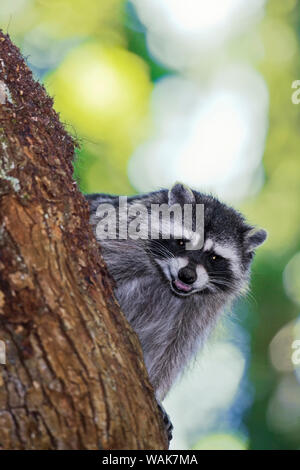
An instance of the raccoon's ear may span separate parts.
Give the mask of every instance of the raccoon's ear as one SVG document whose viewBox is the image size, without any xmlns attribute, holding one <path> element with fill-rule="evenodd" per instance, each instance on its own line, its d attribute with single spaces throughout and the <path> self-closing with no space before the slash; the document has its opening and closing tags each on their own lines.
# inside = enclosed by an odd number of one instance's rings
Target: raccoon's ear
<svg viewBox="0 0 300 470">
<path fill-rule="evenodd" d="M 251 252 L 253 251 L 265 241 L 267 237 L 267 232 L 263 229 L 256 230 L 255 228 L 251 228 L 246 232 L 244 240 L 244 244 L 246 252 Z"/>
<path fill-rule="evenodd" d="M 193 193 L 191 189 L 185 185 L 181 183 L 175 183 L 171 189 L 169 190 L 168 197 L 168 203 L 170 207 L 174 204 L 181 204 L 179 205 L 187 204 L 191 204 L 195 203 L 195 198 Z"/>
</svg>

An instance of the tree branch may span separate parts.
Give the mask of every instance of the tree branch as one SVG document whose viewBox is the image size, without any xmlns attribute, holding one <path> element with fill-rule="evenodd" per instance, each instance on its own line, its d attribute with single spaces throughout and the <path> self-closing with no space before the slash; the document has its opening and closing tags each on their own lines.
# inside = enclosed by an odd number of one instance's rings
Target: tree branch
<svg viewBox="0 0 300 470">
<path fill-rule="evenodd" d="M 9 37 L 0 32 L 0 339 L 6 347 L 6 365 L 0 365 L 0 448 L 12 449 L 162 449 L 167 447 L 166 435 L 142 358 L 141 348 L 136 337 L 114 299 L 110 280 L 89 224 L 88 206 L 72 178 L 73 169 L 74 143 L 61 124 L 43 87 L 34 80 L 19 51 L 10 41 Z"/>
</svg>

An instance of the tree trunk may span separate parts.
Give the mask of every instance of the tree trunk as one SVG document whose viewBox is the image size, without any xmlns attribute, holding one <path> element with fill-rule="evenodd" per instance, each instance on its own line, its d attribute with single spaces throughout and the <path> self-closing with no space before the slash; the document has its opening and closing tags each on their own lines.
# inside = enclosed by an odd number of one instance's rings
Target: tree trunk
<svg viewBox="0 0 300 470">
<path fill-rule="evenodd" d="M 72 178 L 72 160 L 74 156 L 74 143 L 61 124 L 43 87 L 34 81 L 18 50 L 6 35 L 0 32 L 0 342 L 3 358 L 6 351 L 6 365 L 0 364 L 0 448 L 7 449 L 165 449 L 167 445 L 166 435 L 142 358 L 142 353 L 137 337 L 128 324 L 113 296 L 112 285 L 90 227 L 88 207 Z"/>
</svg>

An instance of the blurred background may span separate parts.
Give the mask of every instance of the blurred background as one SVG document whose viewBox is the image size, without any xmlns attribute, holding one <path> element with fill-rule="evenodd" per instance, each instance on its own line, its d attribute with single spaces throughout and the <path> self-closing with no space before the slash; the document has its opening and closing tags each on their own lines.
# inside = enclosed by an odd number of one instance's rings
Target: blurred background
<svg viewBox="0 0 300 470">
<path fill-rule="evenodd" d="M 172 449 L 300 449 L 300 367 L 296 347 L 300 338 L 300 134 L 300 105 L 292 102 L 293 82 L 300 79 L 300 2 L 296 0 L 209 0 L 0 0 L 0 26 L 21 49 L 30 68 L 54 98 L 55 107 L 69 132 L 76 137 L 80 146 L 74 164 L 74 174 L 83 192 L 109 192 L 119 194 L 132 194 L 169 186 L 178 179 L 196 189 L 209 191 L 243 211 L 250 221 L 269 230 L 268 242 L 259 250 L 254 264 L 251 294 L 237 303 L 227 315 L 209 343 L 167 398 L 165 405 L 175 425 Z"/>
</svg>

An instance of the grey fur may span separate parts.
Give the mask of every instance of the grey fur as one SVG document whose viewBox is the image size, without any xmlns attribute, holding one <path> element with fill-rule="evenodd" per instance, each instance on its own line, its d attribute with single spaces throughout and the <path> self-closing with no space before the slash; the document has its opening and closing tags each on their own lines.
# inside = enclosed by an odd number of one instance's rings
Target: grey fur
<svg viewBox="0 0 300 470">
<path fill-rule="evenodd" d="M 205 232 L 205 244 L 200 252 L 186 251 L 179 257 L 166 243 L 162 244 L 158 241 L 152 243 L 147 240 L 100 240 L 101 250 L 110 272 L 116 282 L 115 294 L 125 315 L 138 335 L 143 349 L 145 363 L 158 400 L 163 400 L 175 380 L 191 357 L 193 357 L 210 333 L 223 309 L 230 304 L 233 299 L 247 289 L 250 273 L 250 266 L 255 248 L 265 240 L 267 234 L 262 230 L 254 232 L 253 227 L 247 224 L 241 214 L 210 196 L 189 189 L 180 184 L 176 184 L 171 191 L 162 190 L 147 194 L 128 198 L 128 203 L 141 202 L 150 208 L 151 203 L 189 203 L 194 199 L 196 203 L 204 204 Z M 192 292 L 177 292 L 172 288 L 174 279 L 185 264 L 193 267 L 198 274 L 209 273 L 202 278 L 209 281 L 202 286 L 198 278 L 192 285 Z M 96 209 L 101 202 L 109 202 L 117 206 L 118 197 L 100 194 L 87 195 L 91 210 L 91 222 L 95 230 L 97 222 Z M 211 268 L 212 256 L 219 253 L 223 256 L 218 261 L 223 270 Z M 177 258 L 181 258 L 177 272 L 174 266 Z"/>
</svg>

